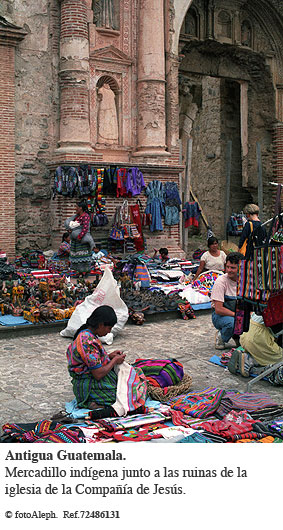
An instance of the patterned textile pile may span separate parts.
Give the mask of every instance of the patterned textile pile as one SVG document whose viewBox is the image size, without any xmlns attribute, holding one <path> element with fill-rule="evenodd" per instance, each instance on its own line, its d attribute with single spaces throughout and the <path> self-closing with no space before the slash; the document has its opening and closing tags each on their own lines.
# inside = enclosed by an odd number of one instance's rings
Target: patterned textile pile
<svg viewBox="0 0 283 530">
<path fill-rule="evenodd" d="M 192 392 L 172 398 L 165 404 L 153 402 L 146 413 L 117 418 L 108 418 L 95 421 L 70 419 L 73 423 L 67 426 L 47 420 L 43 420 L 36 424 L 7 424 L 3 426 L 4 435 L 0 439 L 1 443 L 21 442 L 28 443 L 84 443 L 138 441 L 160 443 L 165 442 L 184 443 L 283 443 L 283 406 L 277 403 L 266 394 L 262 393 L 242 393 L 210 387 L 197 392 Z"/>
<path fill-rule="evenodd" d="M 223 274 L 222 272 L 208 271 L 208 272 L 201 274 L 193 283 L 193 288 L 197 289 L 200 293 L 206 295 L 210 294 L 213 286 L 216 280 L 219 276 Z"/>
</svg>

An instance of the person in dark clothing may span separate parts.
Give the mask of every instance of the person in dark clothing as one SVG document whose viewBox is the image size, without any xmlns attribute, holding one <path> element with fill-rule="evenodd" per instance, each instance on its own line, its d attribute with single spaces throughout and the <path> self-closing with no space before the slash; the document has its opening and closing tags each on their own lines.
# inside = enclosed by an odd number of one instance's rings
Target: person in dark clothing
<svg viewBox="0 0 283 530">
<path fill-rule="evenodd" d="M 246 258 L 250 257 L 251 249 L 251 245 L 249 244 L 251 241 L 250 235 L 252 234 L 253 241 L 255 246 L 260 246 L 265 242 L 267 235 L 266 231 L 261 222 L 259 218 L 259 207 L 255 204 L 247 204 L 244 209 L 244 213 L 247 217 L 247 221 L 244 226 L 239 242 L 239 250 Z"/>
<path fill-rule="evenodd" d="M 154 249 L 153 259 L 154 258 L 155 258 L 158 252 L 159 252 L 159 254 L 158 258 L 164 263 L 169 260 L 169 253 L 167 248 L 163 247 L 159 249 L 159 251 L 157 249 Z"/>
</svg>

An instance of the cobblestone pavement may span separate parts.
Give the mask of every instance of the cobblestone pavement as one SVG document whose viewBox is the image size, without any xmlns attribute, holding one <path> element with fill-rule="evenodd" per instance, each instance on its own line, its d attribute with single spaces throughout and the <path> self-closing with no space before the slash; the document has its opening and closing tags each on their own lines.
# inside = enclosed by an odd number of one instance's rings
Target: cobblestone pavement
<svg viewBox="0 0 283 530">
<path fill-rule="evenodd" d="M 38 335 L 9 338 L 1 338 L 0 347 L 1 362 L 0 371 L 0 425 L 9 422 L 31 422 L 51 417 L 54 413 L 64 410 L 65 402 L 73 399 L 72 389 L 68 373 L 65 353 L 70 340 L 62 337 L 56 332 Z M 193 377 L 192 389 L 197 391 L 209 386 L 246 392 L 247 379 L 230 374 L 228 370 L 217 366 L 208 361 L 214 353 L 214 337 L 215 331 L 211 323 L 211 316 L 209 312 L 203 312 L 194 320 L 168 319 L 146 322 L 142 327 L 127 324 L 121 334 L 117 336 L 111 346 L 106 346 L 107 351 L 121 349 L 127 352 L 127 360 L 132 363 L 137 357 L 157 358 L 176 357 L 184 366 L 185 371 Z M 260 381 L 252 388 L 257 392 L 266 392 L 283 404 L 283 387 L 275 387 L 264 381 Z"/>
</svg>

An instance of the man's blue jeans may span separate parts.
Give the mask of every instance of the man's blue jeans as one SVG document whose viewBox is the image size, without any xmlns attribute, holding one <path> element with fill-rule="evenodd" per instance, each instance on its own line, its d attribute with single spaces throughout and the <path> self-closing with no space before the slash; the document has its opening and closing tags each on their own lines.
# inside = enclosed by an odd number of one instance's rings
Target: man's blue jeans
<svg viewBox="0 0 283 530">
<path fill-rule="evenodd" d="M 230 316 L 222 316 L 215 313 L 215 310 L 212 314 L 212 322 L 215 328 L 220 331 L 223 342 L 229 342 L 233 335 L 234 329 L 234 317 Z"/>
</svg>

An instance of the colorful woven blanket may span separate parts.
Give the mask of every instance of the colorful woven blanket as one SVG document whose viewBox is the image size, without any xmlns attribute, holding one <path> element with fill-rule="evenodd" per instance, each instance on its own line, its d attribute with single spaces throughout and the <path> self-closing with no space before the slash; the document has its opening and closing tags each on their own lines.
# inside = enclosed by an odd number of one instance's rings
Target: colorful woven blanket
<svg viewBox="0 0 283 530">
<path fill-rule="evenodd" d="M 216 413 L 221 417 L 225 416 L 229 411 L 234 410 L 244 410 L 249 412 L 258 411 L 271 406 L 276 406 L 277 404 L 270 396 L 264 393 L 239 393 L 232 391 L 228 391 L 225 395 Z"/>
<path fill-rule="evenodd" d="M 169 400 L 168 403 L 172 409 L 180 410 L 185 414 L 195 417 L 201 418 L 205 418 L 214 414 L 214 413 L 218 408 L 225 394 L 225 390 L 210 387 L 197 393 L 190 393 L 178 396 Z"/>
<path fill-rule="evenodd" d="M 135 364 L 134 362 L 132 366 L 141 368 L 147 379 L 150 384 L 156 387 L 162 387 L 162 388 L 178 384 L 182 380 L 184 376 L 183 365 L 175 359 L 136 359 Z"/>
<path fill-rule="evenodd" d="M 10 435 L 13 442 L 32 443 L 80 443 L 84 442 L 84 437 L 78 428 L 75 430 L 67 427 L 59 423 L 55 424 L 48 420 L 43 420 L 33 425 L 35 426 L 31 430 L 27 430 L 27 427 L 23 424 L 6 424 L 2 427 L 4 433 Z"/>
<path fill-rule="evenodd" d="M 216 280 L 219 276 L 223 274 L 222 272 L 209 271 L 200 275 L 193 283 L 193 288 L 198 290 L 202 294 L 206 295 L 210 294 L 214 284 Z"/>
</svg>

